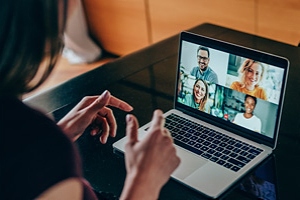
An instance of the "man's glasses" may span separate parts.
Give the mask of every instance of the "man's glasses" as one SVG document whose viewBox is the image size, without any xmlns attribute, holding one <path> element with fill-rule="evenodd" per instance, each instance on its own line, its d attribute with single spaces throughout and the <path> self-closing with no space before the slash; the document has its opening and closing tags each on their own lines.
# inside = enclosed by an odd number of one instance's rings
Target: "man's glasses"
<svg viewBox="0 0 300 200">
<path fill-rule="evenodd" d="M 208 57 L 204 57 L 197 55 L 198 60 L 202 60 L 206 62 L 206 60 L 207 62 L 209 58 Z"/>
</svg>

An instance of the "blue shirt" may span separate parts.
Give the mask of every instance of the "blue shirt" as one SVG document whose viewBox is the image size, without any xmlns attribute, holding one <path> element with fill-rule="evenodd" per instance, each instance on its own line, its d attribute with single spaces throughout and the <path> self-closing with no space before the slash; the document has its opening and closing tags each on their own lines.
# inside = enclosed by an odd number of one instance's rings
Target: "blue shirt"
<svg viewBox="0 0 300 200">
<path fill-rule="evenodd" d="M 190 73 L 191 75 L 196 77 L 197 79 L 201 79 L 207 81 L 211 83 L 215 83 L 217 84 L 218 82 L 218 78 L 216 73 L 209 67 L 207 67 L 206 71 L 202 72 L 200 70 L 198 66 L 192 69 Z"/>
</svg>

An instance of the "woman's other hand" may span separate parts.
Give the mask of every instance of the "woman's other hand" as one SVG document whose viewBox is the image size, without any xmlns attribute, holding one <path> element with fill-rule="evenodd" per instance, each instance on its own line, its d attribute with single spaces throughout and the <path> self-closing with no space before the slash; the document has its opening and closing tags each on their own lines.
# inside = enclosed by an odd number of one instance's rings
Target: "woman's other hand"
<svg viewBox="0 0 300 200">
<path fill-rule="evenodd" d="M 57 123 L 67 136 L 68 135 L 74 141 L 79 137 L 80 137 L 87 127 L 89 127 L 91 131 L 90 133 L 94 136 L 98 134 L 100 135 L 100 142 L 104 144 L 107 140 L 108 136 L 115 137 L 116 133 L 117 126 L 115 118 L 111 109 L 106 106 L 112 106 L 128 112 L 133 109 L 130 105 L 123 101 L 111 95 L 109 91 L 105 91 L 99 96 L 88 96 L 83 98 L 68 114 Z"/>
<path fill-rule="evenodd" d="M 120 199 L 157 199 L 161 188 L 168 180 L 172 172 L 178 167 L 180 160 L 176 154 L 176 150 L 173 144 L 173 140 L 168 130 L 164 126 L 165 120 L 161 110 L 156 110 L 153 115 L 151 125 L 145 138 L 141 141 L 138 140 L 138 127 L 139 127 L 137 119 L 132 115 L 127 115 L 126 119 L 127 125 L 126 131 L 128 137 L 128 141 L 125 148 L 125 157 L 127 174 L 124 188 Z"/>
</svg>

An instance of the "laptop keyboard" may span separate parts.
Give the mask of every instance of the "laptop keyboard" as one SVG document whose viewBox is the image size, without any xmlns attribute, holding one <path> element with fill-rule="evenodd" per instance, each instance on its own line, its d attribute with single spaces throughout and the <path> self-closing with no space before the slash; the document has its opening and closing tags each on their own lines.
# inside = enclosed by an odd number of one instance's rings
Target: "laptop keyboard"
<svg viewBox="0 0 300 200">
<path fill-rule="evenodd" d="M 174 139 L 174 143 L 187 149 L 195 153 L 220 165 L 236 172 L 246 165 L 248 163 L 263 151 L 263 150 L 233 138 L 209 128 L 179 116 L 175 114 L 170 114 L 172 115 L 167 116 L 165 126 L 171 133 L 171 134 Z"/>
</svg>

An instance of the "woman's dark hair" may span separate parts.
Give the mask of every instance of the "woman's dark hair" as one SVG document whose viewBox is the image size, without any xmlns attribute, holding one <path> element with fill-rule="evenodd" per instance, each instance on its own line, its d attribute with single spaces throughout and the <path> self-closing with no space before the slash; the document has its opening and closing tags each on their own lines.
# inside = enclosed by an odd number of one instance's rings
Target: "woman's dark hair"
<svg viewBox="0 0 300 200">
<path fill-rule="evenodd" d="M 257 102 L 257 98 L 253 96 L 246 94 L 244 100 L 245 102 L 248 97 L 253 99 L 255 103 L 256 106 Z"/>
<path fill-rule="evenodd" d="M 56 63 L 63 46 L 62 38 L 66 20 L 68 0 L 8 0 L 1 3 L 0 10 L 0 85 L 0 95 L 16 95 L 18 96 L 31 91 L 35 89 L 45 81 L 51 72 Z M 43 72 L 39 78 L 35 77 L 40 67 L 43 62 Z"/>
</svg>

